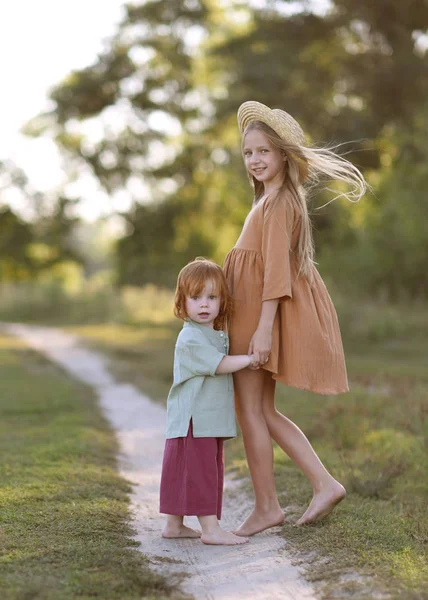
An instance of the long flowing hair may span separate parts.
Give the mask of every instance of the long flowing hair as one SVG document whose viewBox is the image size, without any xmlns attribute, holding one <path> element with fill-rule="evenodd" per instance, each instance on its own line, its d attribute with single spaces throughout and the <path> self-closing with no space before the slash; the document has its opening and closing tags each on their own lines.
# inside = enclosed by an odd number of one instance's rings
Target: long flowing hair
<svg viewBox="0 0 428 600">
<path fill-rule="evenodd" d="M 344 182 L 348 187 L 347 191 L 339 192 L 330 202 L 342 196 L 352 202 L 357 202 L 368 191 L 369 186 L 360 171 L 352 163 L 336 154 L 333 149 L 311 147 L 291 144 L 283 140 L 272 128 L 260 121 L 252 121 L 246 128 L 242 137 L 242 147 L 248 131 L 257 130 L 261 132 L 268 138 L 272 145 L 286 155 L 287 159 L 284 163 L 283 183 L 276 193 L 273 202 L 282 197 L 290 198 L 301 217 L 301 227 L 297 250 L 299 265 L 299 274 L 307 277 L 311 282 L 313 272 L 314 258 L 315 254 L 311 222 L 308 209 L 308 202 L 311 196 L 311 191 L 320 188 L 320 183 L 334 180 Z M 249 178 L 254 190 L 254 202 L 257 203 L 264 195 L 264 184 L 248 173 Z M 329 189 L 326 184 L 323 189 Z"/>
</svg>

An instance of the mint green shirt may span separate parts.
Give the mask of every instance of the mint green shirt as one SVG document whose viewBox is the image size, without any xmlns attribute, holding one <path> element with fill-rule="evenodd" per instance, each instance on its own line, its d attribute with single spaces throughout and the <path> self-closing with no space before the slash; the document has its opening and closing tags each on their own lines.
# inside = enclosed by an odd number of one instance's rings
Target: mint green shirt
<svg viewBox="0 0 428 600">
<path fill-rule="evenodd" d="M 166 438 L 168 439 L 187 436 L 190 420 L 192 419 L 194 437 L 223 437 L 228 438 L 236 436 L 236 423 L 235 419 L 232 374 L 215 374 L 217 367 L 229 350 L 229 339 L 225 333 L 188 320 L 184 324 L 176 342 L 174 358 L 174 378 L 167 402 L 167 423 Z"/>
</svg>

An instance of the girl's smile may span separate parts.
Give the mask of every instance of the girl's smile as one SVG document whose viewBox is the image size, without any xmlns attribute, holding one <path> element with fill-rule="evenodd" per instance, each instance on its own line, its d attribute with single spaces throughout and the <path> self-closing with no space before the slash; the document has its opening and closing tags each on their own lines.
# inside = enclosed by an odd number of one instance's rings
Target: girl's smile
<svg viewBox="0 0 428 600">
<path fill-rule="evenodd" d="M 271 188 L 281 186 L 283 178 L 284 166 L 286 158 L 282 152 L 277 147 L 273 146 L 269 139 L 261 131 L 255 130 L 250 130 L 245 137 L 245 142 L 243 150 L 244 158 L 248 172 L 258 180 L 264 184 L 266 192 L 269 192 Z"/>
</svg>

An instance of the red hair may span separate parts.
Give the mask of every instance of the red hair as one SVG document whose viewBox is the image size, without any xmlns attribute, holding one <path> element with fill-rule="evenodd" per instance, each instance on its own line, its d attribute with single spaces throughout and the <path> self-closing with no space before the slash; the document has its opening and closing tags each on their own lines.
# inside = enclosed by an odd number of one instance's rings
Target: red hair
<svg viewBox="0 0 428 600">
<path fill-rule="evenodd" d="M 233 309 L 233 302 L 224 273 L 221 267 L 212 261 L 202 258 L 198 258 L 185 266 L 180 272 L 178 276 L 177 284 L 174 301 L 174 313 L 176 317 L 184 320 L 189 318 L 186 309 L 186 296 L 198 296 L 203 290 L 208 281 L 213 282 L 216 292 L 220 297 L 220 308 L 219 313 L 214 322 L 214 329 L 222 329 L 226 328 Z"/>
</svg>

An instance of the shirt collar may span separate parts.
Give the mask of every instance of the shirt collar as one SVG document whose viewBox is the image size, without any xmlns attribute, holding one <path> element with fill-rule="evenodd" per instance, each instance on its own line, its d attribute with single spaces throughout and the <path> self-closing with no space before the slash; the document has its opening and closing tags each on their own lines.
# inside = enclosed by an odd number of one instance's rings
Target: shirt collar
<svg viewBox="0 0 428 600">
<path fill-rule="evenodd" d="M 227 337 L 224 331 L 215 330 L 213 329 L 198 323 L 188 318 L 184 321 L 183 328 L 191 327 L 198 329 L 204 333 L 209 339 L 217 339 L 220 337 Z"/>
</svg>

